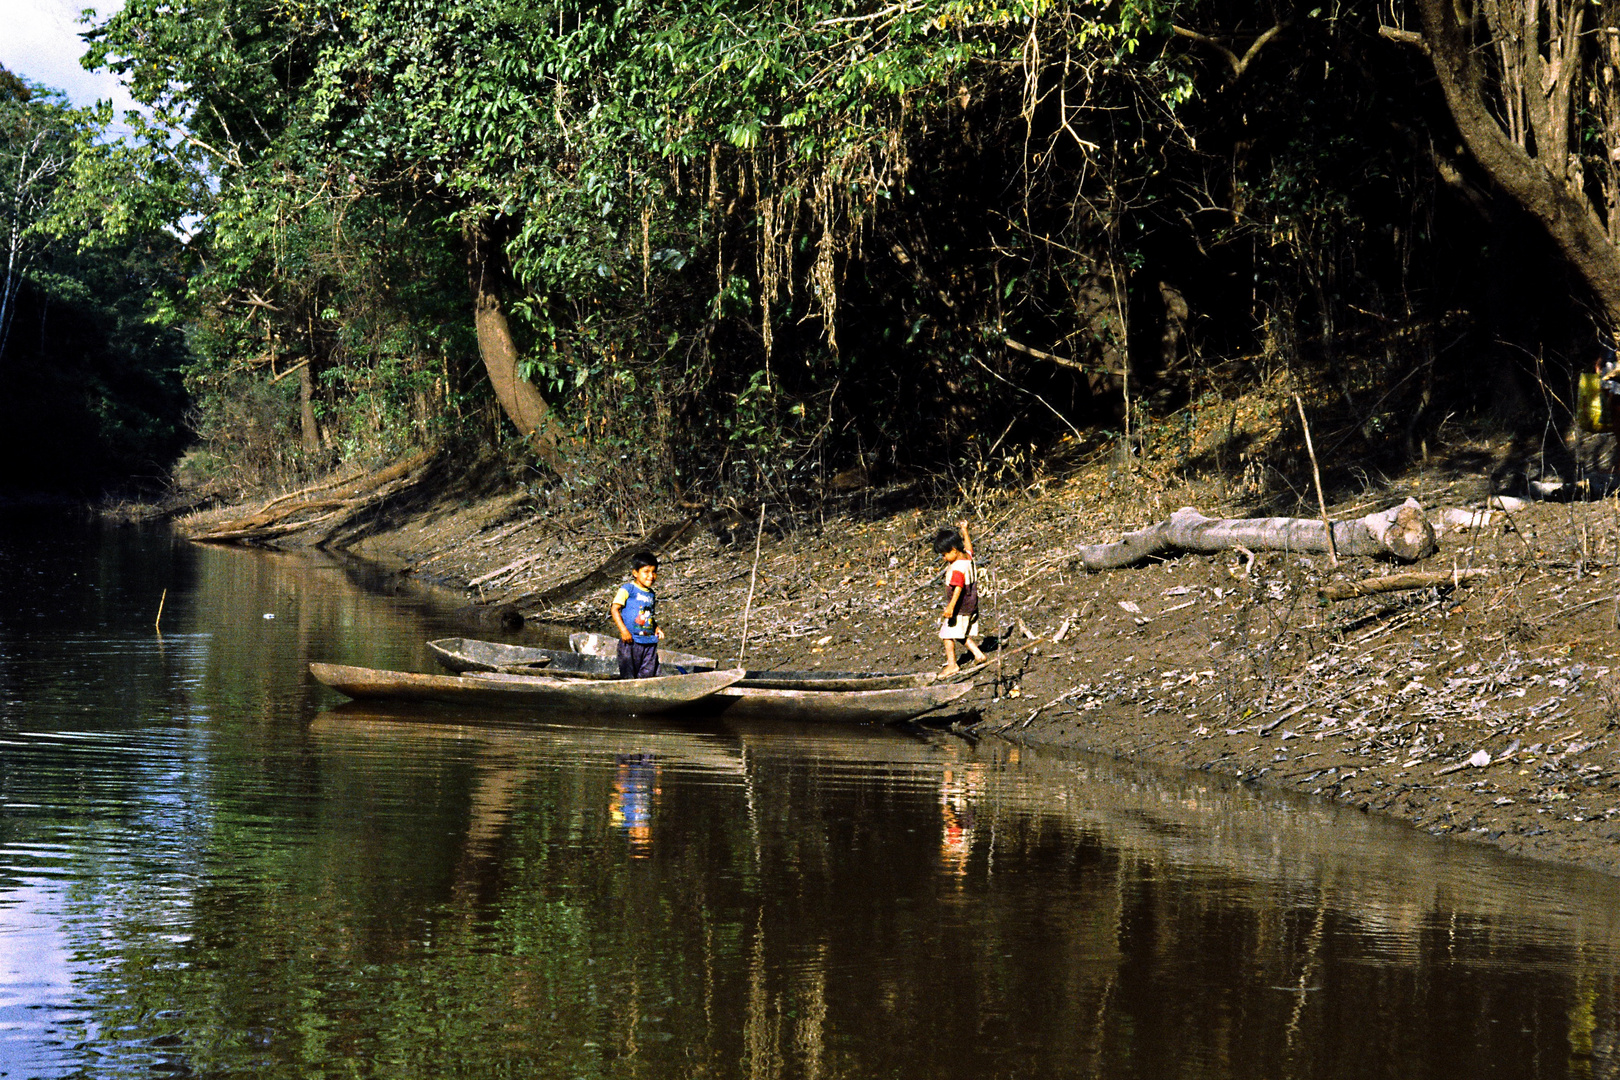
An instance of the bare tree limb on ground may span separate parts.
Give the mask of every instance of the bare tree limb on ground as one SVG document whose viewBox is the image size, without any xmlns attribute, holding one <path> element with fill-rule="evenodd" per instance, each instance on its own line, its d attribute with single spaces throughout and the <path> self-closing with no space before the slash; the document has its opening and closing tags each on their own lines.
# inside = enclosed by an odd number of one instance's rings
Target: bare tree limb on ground
<svg viewBox="0 0 1620 1080">
<path fill-rule="evenodd" d="M 1492 571 L 1485 569 L 1401 573 L 1346 582 L 1335 582 L 1318 588 L 1318 595 L 1327 600 L 1336 601 L 1377 594 L 1446 585 L 1460 586 L 1469 584 L 1475 579 L 1489 575 Z"/>
<path fill-rule="evenodd" d="M 1212 553 L 1239 549 L 1328 553 L 1328 530 L 1324 521 L 1292 518 L 1210 519 L 1191 507 L 1182 507 L 1166 520 L 1128 534 L 1116 542 L 1081 546 L 1078 553 L 1082 565 L 1091 571 L 1127 567 L 1152 556 L 1174 551 Z M 1386 556 L 1410 562 L 1432 555 L 1437 549 L 1434 532 L 1416 500 L 1409 499 L 1403 505 L 1353 520 L 1332 522 L 1332 538 L 1340 555 Z"/>
</svg>

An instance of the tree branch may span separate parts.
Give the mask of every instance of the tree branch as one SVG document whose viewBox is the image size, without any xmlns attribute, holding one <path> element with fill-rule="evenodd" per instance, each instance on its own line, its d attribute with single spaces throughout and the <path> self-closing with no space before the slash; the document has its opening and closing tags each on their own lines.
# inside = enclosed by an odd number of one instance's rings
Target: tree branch
<svg viewBox="0 0 1620 1080">
<path fill-rule="evenodd" d="M 1428 56 L 1429 50 L 1428 45 L 1421 33 L 1387 25 L 1380 25 L 1378 33 L 1381 37 L 1394 42 L 1415 47 Z"/>
<path fill-rule="evenodd" d="M 1450 111 L 1469 153 L 1501 188 L 1539 222 L 1602 305 L 1611 324 L 1620 323 L 1620 250 L 1611 242 L 1596 214 L 1581 194 L 1560 179 L 1565 163 L 1557 162 L 1555 172 L 1511 139 L 1486 104 L 1483 74 L 1469 33 L 1461 24 L 1453 0 L 1416 0 L 1430 57 Z"/>
<path fill-rule="evenodd" d="M 1241 58 L 1232 50 L 1215 38 L 1193 30 L 1179 26 L 1172 26 L 1173 34 L 1207 45 L 1217 51 L 1227 60 L 1233 81 L 1239 80 L 1264 46 L 1276 37 L 1287 27 L 1288 23 L 1278 23 L 1258 36 Z"/>
<path fill-rule="evenodd" d="M 1102 366 L 1088 365 L 1031 347 L 1009 337 L 1004 337 L 1003 342 L 1007 347 L 1033 357 L 1086 373 L 1120 375 L 1121 371 Z"/>
</svg>

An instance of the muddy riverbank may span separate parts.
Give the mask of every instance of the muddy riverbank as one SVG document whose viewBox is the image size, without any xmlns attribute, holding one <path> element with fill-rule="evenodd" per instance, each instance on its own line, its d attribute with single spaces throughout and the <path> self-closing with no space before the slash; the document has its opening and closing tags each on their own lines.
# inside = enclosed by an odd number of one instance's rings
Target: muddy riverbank
<svg viewBox="0 0 1620 1080">
<path fill-rule="evenodd" d="M 1222 773 L 1399 818 L 1428 831 L 1620 874 L 1620 662 L 1615 645 L 1620 586 L 1620 512 L 1614 502 L 1530 505 L 1467 530 L 1441 532 L 1441 550 L 1424 567 L 1488 572 L 1470 583 L 1330 603 L 1317 594 L 1322 584 L 1391 572 L 1387 562 L 1280 553 L 1179 556 L 1097 574 L 1080 569 L 1074 552 L 1192 505 L 1215 515 L 1241 511 L 1222 489 L 1099 464 L 1021 491 L 924 511 L 899 492 L 863 492 L 836 510 L 771 507 L 761 535 L 750 515 L 698 514 L 661 551 L 660 611 L 672 647 L 730 657 L 745 647 L 749 665 L 921 671 L 941 665 L 939 563 L 926 542 L 937 526 L 965 514 L 973 521 L 995 663 L 981 674 L 964 710 L 932 719 L 967 735 L 1100 751 L 1124 758 Z M 608 593 L 594 588 L 552 604 L 540 598 L 680 512 L 636 522 L 634 532 L 607 534 L 589 511 L 559 512 L 518 493 L 433 507 L 360 542 L 353 550 L 411 576 L 466 590 L 492 639 L 536 640 L 542 621 L 603 630 Z M 1335 518 L 1355 517 L 1415 496 L 1429 512 L 1483 506 L 1490 490 L 1483 474 L 1460 470 L 1419 473 L 1331 509 Z M 503 629 L 496 611 L 522 611 L 524 630 Z"/>
</svg>

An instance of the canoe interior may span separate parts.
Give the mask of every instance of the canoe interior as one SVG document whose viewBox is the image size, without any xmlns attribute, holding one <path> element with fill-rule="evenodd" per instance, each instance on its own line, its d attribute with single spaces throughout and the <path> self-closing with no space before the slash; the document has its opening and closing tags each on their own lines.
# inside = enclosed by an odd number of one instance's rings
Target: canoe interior
<svg viewBox="0 0 1620 1080">
<path fill-rule="evenodd" d="M 493 671 L 514 674 L 541 674 L 557 677 L 583 677 L 618 678 L 617 661 L 567 651 L 551 650 L 464 638 L 430 640 L 429 647 L 441 664 L 455 672 Z M 673 669 L 660 674 L 689 674 L 691 669 Z"/>
<path fill-rule="evenodd" d="M 591 655 L 461 638 L 430 641 L 429 646 L 442 663 L 452 671 L 496 671 L 519 674 L 534 672 L 562 678 L 617 679 L 617 660 Z M 919 687 L 933 684 L 938 678 L 935 673 L 885 673 L 818 671 L 748 670 L 737 686 L 822 691 L 857 691 Z M 660 674 L 681 674 L 691 670 L 666 657 L 660 649 Z"/>
<path fill-rule="evenodd" d="M 607 635 L 581 632 L 571 634 L 569 640 L 571 649 L 577 653 L 609 659 L 617 659 L 618 639 Z M 660 647 L 660 663 L 694 669 L 713 669 L 720 663 L 716 659 Z"/>
</svg>

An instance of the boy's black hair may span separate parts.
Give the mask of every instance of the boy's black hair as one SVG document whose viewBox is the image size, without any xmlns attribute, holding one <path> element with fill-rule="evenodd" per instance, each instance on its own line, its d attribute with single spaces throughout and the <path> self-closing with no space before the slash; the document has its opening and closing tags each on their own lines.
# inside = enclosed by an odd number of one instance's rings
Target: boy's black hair
<svg viewBox="0 0 1620 1080">
<path fill-rule="evenodd" d="M 965 551 L 965 541 L 959 530 L 952 528 L 941 528 L 935 534 L 932 543 L 935 552 L 942 555 L 952 550 Z"/>
<path fill-rule="evenodd" d="M 631 556 L 631 562 L 632 570 L 636 570 L 646 566 L 650 566 L 656 569 L 658 565 L 658 559 L 653 553 L 646 551 L 640 551 Z"/>
</svg>

